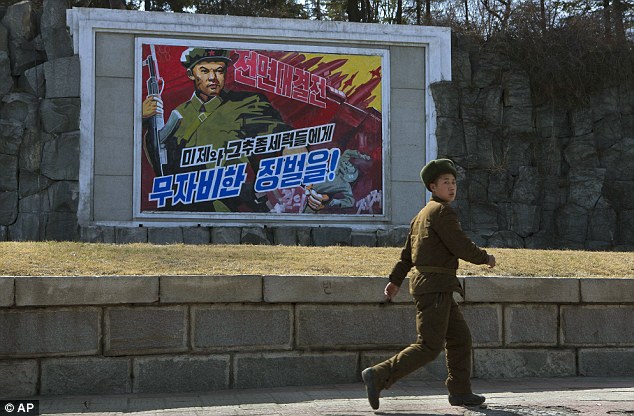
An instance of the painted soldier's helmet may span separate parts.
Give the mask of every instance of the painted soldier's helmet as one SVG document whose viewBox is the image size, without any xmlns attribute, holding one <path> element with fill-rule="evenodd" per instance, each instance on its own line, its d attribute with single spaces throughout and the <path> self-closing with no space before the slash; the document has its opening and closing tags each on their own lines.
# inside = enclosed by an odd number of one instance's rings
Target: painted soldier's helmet
<svg viewBox="0 0 634 416">
<path fill-rule="evenodd" d="M 228 50 L 203 48 L 188 48 L 181 54 L 181 64 L 187 69 L 191 69 L 198 63 L 202 61 L 211 61 L 224 62 L 228 65 L 231 65 L 232 61 L 229 56 L 230 54 Z"/>
</svg>

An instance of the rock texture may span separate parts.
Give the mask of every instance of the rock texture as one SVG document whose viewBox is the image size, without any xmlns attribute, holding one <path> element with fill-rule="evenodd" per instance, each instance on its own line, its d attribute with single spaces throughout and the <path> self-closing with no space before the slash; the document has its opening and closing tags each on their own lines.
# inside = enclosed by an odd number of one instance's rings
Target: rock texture
<svg viewBox="0 0 634 416">
<path fill-rule="evenodd" d="M 33 1 L 21 1 L 0 12 L 0 145 L 0 240 L 78 240 L 80 235 L 77 220 L 79 160 L 79 58 L 73 55 L 72 42 L 66 26 L 66 3 L 59 0 L 45 0 L 42 7 L 37 7 Z"/>
<path fill-rule="evenodd" d="M 558 248 L 612 250 L 632 250 L 634 195 L 634 85 L 626 85 L 605 90 L 585 108 L 570 109 L 558 107 L 551 103 L 539 104 L 532 102 L 528 74 L 520 68 L 515 68 L 499 55 L 477 45 L 462 36 L 454 36 L 452 67 L 454 80 L 433 84 L 432 89 L 438 117 L 437 138 L 439 156 L 452 158 L 459 166 L 459 207 L 463 227 L 481 244 L 500 247 Z"/>
</svg>

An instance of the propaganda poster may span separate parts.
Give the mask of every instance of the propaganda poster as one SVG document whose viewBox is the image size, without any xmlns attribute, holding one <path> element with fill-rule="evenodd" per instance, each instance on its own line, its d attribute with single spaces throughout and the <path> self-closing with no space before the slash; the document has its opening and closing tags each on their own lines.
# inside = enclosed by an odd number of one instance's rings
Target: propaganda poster
<svg viewBox="0 0 634 416">
<path fill-rule="evenodd" d="M 155 215 L 167 212 L 184 216 L 210 214 L 313 215 L 380 216 L 384 214 L 383 188 L 384 176 L 383 56 L 381 52 L 342 53 L 252 48 L 231 44 L 157 40 L 140 39 L 137 49 L 137 69 L 141 83 L 137 106 L 141 121 L 136 136 L 136 176 L 140 215 Z"/>
</svg>

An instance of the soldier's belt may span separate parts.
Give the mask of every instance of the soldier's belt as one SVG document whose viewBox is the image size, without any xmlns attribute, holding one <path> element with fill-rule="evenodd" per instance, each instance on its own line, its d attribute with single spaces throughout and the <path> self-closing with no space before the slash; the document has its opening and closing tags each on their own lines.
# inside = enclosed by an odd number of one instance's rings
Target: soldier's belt
<svg viewBox="0 0 634 416">
<path fill-rule="evenodd" d="M 416 270 L 420 272 L 421 273 L 433 273 L 446 274 L 454 276 L 456 275 L 457 270 L 455 269 L 446 268 L 433 266 L 416 266 Z"/>
</svg>

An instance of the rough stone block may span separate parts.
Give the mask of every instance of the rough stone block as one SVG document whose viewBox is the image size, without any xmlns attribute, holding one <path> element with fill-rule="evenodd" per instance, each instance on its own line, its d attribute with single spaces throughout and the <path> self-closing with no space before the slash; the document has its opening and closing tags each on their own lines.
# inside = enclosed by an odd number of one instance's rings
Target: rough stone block
<svg viewBox="0 0 634 416">
<path fill-rule="evenodd" d="M 51 184 L 51 185 L 47 190 L 47 197 L 46 199 L 50 205 L 49 208 L 50 211 L 76 214 L 77 210 L 79 197 L 79 184 L 75 181 L 58 181 Z"/>
<path fill-rule="evenodd" d="M 24 131 L 21 144 L 19 150 L 19 166 L 21 171 L 28 170 L 34 172 L 39 171 L 41 164 L 43 142 L 49 138 L 49 135 L 34 127 L 25 129 Z"/>
<path fill-rule="evenodd" d="M 312 228 L 310 227 L 298 227 L 296 228 L 297 232 L 297 245 L 302 246 L 311 246 L 312 244 L 312 236 L 311 238 Z"/>
<path fill-rule="evenodd" d="M 607 306 L 574 306 L 562 305 L 561 310 L 561 339 L 563 345 L 572 346 L 629 346 L 634 344 L 634 331 L 632 331 L 632 322 L 634 322 L 634 306 L 611 305 Z"/>
<path fill-rule="evenodd" d="M 183 227 L 183 243 L 186 244 L 198 245 L 203 244 L 210 244 L 210 232 L 209 228 L 205 227 Z"/>
<path fill-rule="evenodd" d="M 262 302 L 262 276 L 255 276 L 241 275 L 239 276 L 165 276 L 160 278 L 160 299 L 162 303 L 216 303 L 225 302 L 229 303 L 248 302 Z"/>
<path fill-rule="evenodd" d="M 290 349 L 292 340 L 293 315 L 292 306 L 288 305 L 276 306 L 217 305 L 205 307 L 192 307 L 192 345 L 195 350 L 203 350 L 212 348 L 241 348 L 257 347 L 269 349 Z"/>
<path fill-rule="evenodd" d="M 9 228 L 9 240 L 14 241 L 40 241 L 45 233 L 45 229 L 47 216 L 45 214 L 41 214 L 19 213 L 14 223 Z M 0 192 L 0 202 L 2 195 Z"/>
<path fill-rule="evenodd" d="M 230 357 L 226 355 L 218 355 L 216 356 L 204 356 L 196 357 L 180 356 L 136 358 L 133 366 L 134 376 L 133 393 L 175 393 L 217 390 L 229 388 Z"/>
<path fill-rule="evenodd" d="M 13 92 L 2 97 L 2 106 L 0 109 L 0 118 L 7 121 L 13 121 L 21 123 L 29 129 L 38 129 L 38 118 L 39 115 L 38 110 L 40 107 L 39 100 L 34 96 L 30 94 L 18 92 Z M 24 168 L 21 163 L 19 167 Z"/>
<path fill-rule="evenodd" d="M 19 217 L 18 212 L 18 193 L 13 191 L 0 191 L 0 224 L 5 225 L 10 225 L 14 224 Z"/>
<path fill-rule="evenodd" d="M 410 374 L 407 377 L 408 380 L 443 380 L 447 379 L 446 356 L 442 351 L 436 359 Z M 361 353 L 361 370 L 379 363 L 390 358 L 398 352 L 395 350 L 390 352 L 373 352 Z"/>
<path fill-rule="evenodd" d="M 188 326 L 187 322 L 188 318 L 186 307 L 174 307 L 152 307 L 136 308 L 122 307 L 106 309 L 105 315 L 104 354 L 109 355 L 119 355 L 164 352 L 177 352 L 187 350 Z"/>
<path fill-rule="evenodd" d="M 57 212 L 53 212 L 48 215 L 48 220 L 46 226 L 45 240 L 60 241 L 75 241 L 79 240 L 79 228 L 76 213 Z"/>
<path fill-rule="evenodd" d="M 600 348 L 596 349 L 579 349 L 579 375 L 591 377 L 612 377 L 621 376 L 625 377 L 634 375 L 634 348 L 625 349 Z"/>
<path fill-rule="evenodd" d="M 16 277 L 16 305 L 21 306 L 67 305 L 89 305 L 135 303 L 151 303 L 159 301 L 159 277 L 136 276 L 88 277 Z"/>
<path fill-rule="evenodd" d="M 8 277 L 0 276 L 0 307 L 14 306 L 14 297 L 15 291 L 14 287 L 15 283 L 14 282 L 14 277 Z"/>
<path fill-rule="evenodd" d="M 356 353 L 320 353 L 301 354 L 290 352 L 286 353 L 237 354 L 234 359 L 234 387 L 239 388 L 250 388 L 271 387 L 353 383 L 358 381 L 357 370 L 357 362 L 358 358 Z"/>
<path fill-rule="evenodd" d="M 243 227 L 241 231 L 241 235 L 240 244 L 266 245 L 271 244 L 271 240 L 268 235 L 267 229 L 262 226 L 260 227 Z"/>
<path fill-rule="evenodd" d="M 335 246 L 340 245 L 349 246 L 351 243 L 351 229 L 346 227 L 318 227 L 312 229 L 312 237 L 313 245 L 322 247 L 325 246 Z"/>
<path fill-rule="evenodd" d="M 6 51 L 0 51 L 0 98 L 6 94 L 10 92 L 14 85 L 11 70 L 11 63 L 9 55 Z"/>
<path fill-rule="evenodd" d="M 501 305 L 463 305 L 461 308 L 465 319 L 469 326 L 474 346 L 502 346 L 502 309 Z"/>
<path fill-rule="evenodd" d="M 4 120 L 0 119 L 0 153 L 10 155 L 18 155 L 22 141 L 22 137 L 24 133 L 24 127 L 22 123 L 14 120 Z"/>
<path fill-rule="evenodd" d="M 19 179 L 19 192 L 20 198 L 24 199 L 25 197 L 34 195 L 35 194 L 40 194 L 54 182 L 44 176 L 37 173 L 31 172 L 27 170 L 20 170 Z"/>
<path fill-rule="evenodd" d="M 385 301 L 383 291 L 388 279 L 380 277 L 354 277 L 332 276 L 263 276 L 264 301 L 272 303 L 371 303 L 379 304 Z M 411 298 L 405 291 L 395 298 L 394 302 L 411 302 Z M 407 288 L 407 281 L 401 286 Z"/>
<path fill-rule="evenodd" d="M 274 227 L 273 230 L 273 243 L 277 245 L 282 245 L 293 246 L 297 245 L 297 229 L 293 227 Z"/>
<path fill-rule="evenodd" d="M 8 155 L 0 154 L 0 164 L 3 168 L 0 172 L 0 191 L 17 191 L 18 187 L 18 157 L 14 155 Z"/>
<path fill-rule="evenodd" d="M 115 228 L 107 226 L 86 226 L 80 228 L 80 240 L 84 242 L 95 243 L 104 243 L 111 244 L 115 242 Z"/>
<path fill-rule="evenodd" d="M 409 227 L 399 227 L 386 230 L 377 230 L 377 245 L 381 247 L 401 247 L 405 244 L 409 231 Z M 413 215 L 409 218 L 413 217 Z"/>
<path fill-rule="evenodd" d="M 580 299 L 578 279 L 566 278 L 532 278 L 510 277 L 467 277 L 465 281 L 466 302 L 497 302 L 501 300 L 505 302 L 522 303 L 578 303 Z"/>
<path fill-rule="evenodd" d="M 580 279 L 581 291 L 581 301 L 589 303 L 634 303 L 634 278 L 618 278 L 612 279 L 608 278 L 586 279 Z"/>
<path fill-rule="evenodd" d="M 18 87 L 23 91 L 43 99 L 46 94 L 46 80 L 44 76 L 44 64 L 39 65 L 28 69 L 18 78 Z M 0 51 L 0 68 L 5 68 L 4 57 L 6 54 Z M 4 77 L 0 75 L 0 85 L 7 85 L 9 80 L 3 81 Z M 1 93 L 5 88 L 0 88 L 0 95 L 5 95 Z M 4 69 L 0 69 L 0 73 L 4 73 Z M 13 86 L 13 80 L 11 80 L 11 86 Z M 10 69 L 8 74 L 11 74 Z M 7 61 L 9 59 L 7 55 Z"/>
<path fill-rule="evenodd" d="M 358 247 L 375 247 L 377 244 L 377 237 L 376 232 L 357 232 L 353 231 L 351 235 L 351 245 Z"/>
<path fill-rule="evenodd" d="M 211 244 L 228 244 L 235 245 L 240 244 L 241 234 L 241 229 L 238 227 L 213 227 L 211 230 Z"/>
<path fill-rule="evenodd" d="M 37 394 L 38 376 L 39 372 L 37 360 L 2 360 L 0 363 L 0 397 L 17 399 L 18 398 L 34 396 Z"/>
<path fill-rule="evenodd" d="M 147 228 L 143 227 L 117 227 L 115 230 L 115 239 L 117 244 L 139 243 L 143 243 L 147 242 Z"/>
<path fill-rule="evenodd" d="M 183 244 L 183 233 L 181 227 L 148 227 L 148 242 L 152 244 Z"/>
<path fill-rule="evenodd" d="M 79 130 L 79 122 L 80 102 L 80 98 L 55 98 L 42 100 L 40 107 L 40 112 L 43 129 L 48 133 L 59 133 Z"/>
<path fill-rule="evenodd" d="M 123 394 L 131 392 L 130 361 L 126 358 L 69 358 L 65 359 L 48 359 L 42 361 L 41 394 L 48 395 L 96 395 Z"/>
<path fill-rule="evenodd" d="M 61 134 L 58 138 L 44 142 L 41 166 L 41 174 L 53 180 L 78 180 L 79 176 L 79 157 L 80 137 L 79 132 Z"/>
<path fill-rule="evenodd" d="M 21 357 L 57 355 L 88 355 L 95 354 L 99 351 L 100 341 L 100 308 L 77 308 L 75 309 L 60 309 L 10 310 L 0 311 L 0 339 L 4 340 L 0 344 L 0 356 Z"/>
<path fill-rule="evenodd" d="M 401 347 L 416 341 L 415 310 L 414 306 L 394 305 L 365 305 L 361 306 L 345 305 L 296 305 L 296 345 L 300 348 L 313 348 L 355 346 L 371 346 L 378 348 L 390 346 Z M 383 329 L 390 328 L 389 332 Z"/>
<path fill-rule="evenodd" d="M 46 81 L 46 98 L 55 98 L 80 97 L 80 67 L 79 56 L 76 55 L 47 61 L 44 65 L 44 69 Z"/>
<path fill-rule="evenodd" d="M 72 40 L 66 26 L 66 15 L 67 3 L 63 0 L 45 0 L 41 19 L 40 28 L 47 56 L 49 60 L 54 60 L 58 58 L 72 56 L 73 52 Z"/>
<path fill-rule="evenodd" d="M 563 377 L 576 375 L 574 350 L 557 350 L 537 349 L 533 350 L 509 349 L 474 349 L 474 377 L 483 378 L 510 378 L 533 377 Z"/>
<path fill-rule="evenodd" d="M 556 346 L 558 334 L 558 307 L 555 305 L 525 305 L 523 306 L 512 306 L 506 307 L 504 312 L 505 320 L 505 345 L 514 346 Z"/>
</svg>

